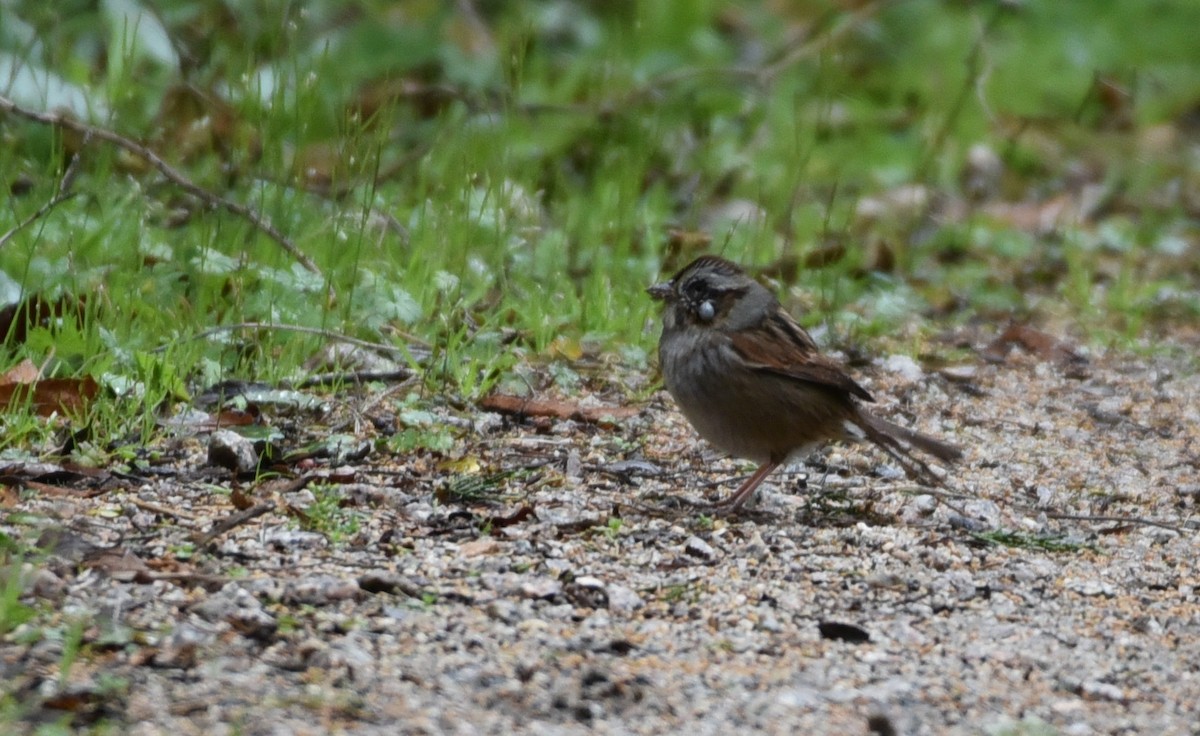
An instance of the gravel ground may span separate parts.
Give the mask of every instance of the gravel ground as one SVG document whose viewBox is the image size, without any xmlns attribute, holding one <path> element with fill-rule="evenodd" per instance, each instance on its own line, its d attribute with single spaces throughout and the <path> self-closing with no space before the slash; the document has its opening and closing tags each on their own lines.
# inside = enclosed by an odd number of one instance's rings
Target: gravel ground
<svg viewBox="0 0 1200 736">
<path fill-rule="evenodd" d="M 42 613 L 0 639 L 0 679 L 20 707 L 8 709 L 19 730 L 67 718 L 129 734 L 729 733 L 898 734 L 1200 734 L 1200 602 L 1195 509 L 1200 501 L 1200 381 L 1186 365 L 1160 359 L 1040 357 L 1020 351 L 942 372 L 921 372 L 907 359 L 882 360 L 856 371 L 889 416 L 963 444 L 969 455 L 938 492 L 912 486 L 883 455 L 867 447 L 833 446 L 802 471 L 778 475 L 748 514 L 714 520 L 680 502 L 718 499 L 751 469 L 711 454 L 660 393 L 638 415 L 613 423 L 476 415 L 454 452 L 296 465 L 306 481 L 243 487 L 206 465 L 206 436 L 178 440 L 175 465 L 154 475 L 43 475 L 10 508 L 4 530 L 14 537 L 43 534 L 52 556 L 25 566 L 25 599 Z M 319 488 L 333 489 L 360 526 L 341 540 L 310 530 Z M 84 621 L 83 649 L 62 678 L 63 635 L 72 621 Z M 319 437 L 338 410 L 304 429 Z M 365 395 L 346 404 L 381 406 Z M 212 531 L 215 519 L 242 522 Z"/>
</svg>

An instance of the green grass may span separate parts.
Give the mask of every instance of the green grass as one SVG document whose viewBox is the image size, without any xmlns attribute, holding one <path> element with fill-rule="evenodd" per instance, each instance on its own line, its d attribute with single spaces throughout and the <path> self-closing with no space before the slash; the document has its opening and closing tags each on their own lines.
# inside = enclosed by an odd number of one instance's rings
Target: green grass
<svg viewBox="0 0 1200 736">
<path fill-rule="evenodd" d="M 56 689 L 58 693 L 67 693 L 78 680 L 77 674 L 72 681 L 77 664 L 93 656 L 90 643 L 85 642 L 85 634 L 96 622 L 91 615 L 78 613 L 64 615 L 60 608 L 45 601 L 30 598 L 28 588 L 31 581 L 26 569 L 35 569 L 43 564 L 47 552 L 0 532 L 0 644 L 26 647 L 41 642 L 58 642 L 61 649 L 58 663 Z M 0 696 L 0 731 L 8 733 L 16 729 L 28 729 L 23 722 L 32 714 L 41 710 L 42 720 L 51 713 L 41 705 L 45 693 L 26 693 L 19 697 L 6 692 Z M 78 713 L 63 713 L 56 721 L 47 720 L 35 733 L 114 733 L 103 721 L 81 731 L 74 723 Z M 100 699 L 124 697 L 129 685 L 118 678 L 102 674 L 94 684 Z M 2 520 L 6 525 L 22 526 L 24 521 L 9 515 Z"/>
<path fill-rule="evenodd" d="M 311 484 L 308 489 L 314 494 L 314 502 L 304 509 L 300 524 L 304 529 L 322 534 L 334 545 L 342 544 L 359 532 L 364 512 L 345 506 L 343 489 L 335 485 L 319 484 Z"/>
<path fill-rule="evenodd" d="M 36 617 L 36 611 L 31 607 L 21 602 L 20 599 L 25 582 L 21 574 L 21 566 L 19 561 L 9 561 L 5 560 L 0 568 L 0 636 L 6 636 L 22 624 Z"/>
<path fill-rule="evenodd" d="M 605 4 L 522 2 L 479 5 L 479 27 L 451 4 L 359 1 L 279 15 L 253 7 L 168 1 L 155 19 L 120 25 L 92 3 L 11 3 L 0 39 L 0 63 L 51 73 L 94 105 L 93 123 L 146 143 L 203 187 L 263 215 L 320 266 L 313 275 L 245 219 L 198 205 L 131 157 L 95 140 L 84 148 L 74 197 L 16 234 L 0 250 L 0 302 L 32 294 L 84 297 L 84 308 L 9 342 L 1 370 L 27 357 L 58 375 L 96 375 L 112 392 L 90 423 L 99 443 L 110 448 L 153 440 L 156 414 L 191 391 L 224 378 L 296 378 L 323 339 L 281 330 L 238 330 L 192 339 L 212 326 L 271 321 L 321 328 L 432 352 L 422 366 L 426 395 L 470 402 L 531 364 L 568 391 L 579 386 L 555 342 L 586 343 L 622 362 L 652 353 L 655 309 L 641 289 L 694 252 L 674 253 L 668 230 L 704 231 L 716 250 L 765 271 L 807 324 L 829 323 L 835 341 L 902 336 L 907 350 L 933 325 L 1048 313 L 1073 319 L 1086 339 L 1135 348 L 1200 315 L 1196 271 L 1186 253 L 1200 235 L 1176 190 L 1198 183 L 1182 152 L 1189 137 L 1181 117 L 1200 95 L 1200 76 L 1188 30 L 1200 24 L 1200 6 L 1181 0 L 1156 3 L 957 3 L 928 0 L 886 4 L 854 17 L 830 2 L 794 3 L 773 14 L 763 3 Z M 925 186 L 933 199 L 959 196 L 965 154 L 976 142 L 988 145 L 1006 164 L 996 200 L 1025 204 L 1072 191 L 1074 179 L 1110 183 L 1116 202 L 1094 222 L 1041 232 L 978 211 L 952 222 L 895 207 L 866 222 L 856 209 L 908 183 Z M 79 138 L 12 117 L 0 117 L 0 183 L 15 193 L 0 211 L 2 233 L 53 197 L 68 153 L 80 150 Z M 40 452 L 55 444 L 19 413 L 3 418 L 6 446 Z M 1131 91 L 1125 108 L 1095 93 L 1097 75 Z M 395 449 L 445 440 L 409 426 Z M 179 61 L 154 51 L 163 37 L 173 41 Z M 29 106 L 27 84 L 2 92 Z"/>
<path fill-rule="evenodd" d="M 1036 550 L 1053 553 L 1081 553 L 1085 551 L 1104 555 L 1104 550 L 1096 544 L 1072 540 L 1058 535 L 1031 534 L 1017 531 L 1000 529 L 999 530 L 970 534 L 971 538 L 989 546 L 1002 546 L 1019 549 Z"/>
</svg>

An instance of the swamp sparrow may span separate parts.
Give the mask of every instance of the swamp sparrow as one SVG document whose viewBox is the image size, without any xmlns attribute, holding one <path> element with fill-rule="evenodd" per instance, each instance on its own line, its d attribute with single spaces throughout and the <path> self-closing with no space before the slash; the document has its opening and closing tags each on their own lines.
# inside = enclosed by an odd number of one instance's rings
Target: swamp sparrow
<svg viewBox="0 0 1200 736">
<path fill-rule="evenodd" d="M 937 484 L 938 478 L 912 450 L 917 449 L 947 463 L 962 457 L 960 448 L 873 415 L 859 403 L 873 401 L 872 396 L 849 376 L 838 362 L 822 354 L 811 337 L 782 307 L 775 295 L 725 258 L 708 255 L 696 259 L 668 281 L 647 288 L 649 295 L 665 303 L 659 358 L 666 387 L 698 434 L 722 451 L 760 463 L 759 469 L 718 508 L 732 513 L 743 505 L 770 472 L 789 459 L 799 459 L 826 440 L 867 438 L 897 461 L 912 478 Z"/>
</svg>

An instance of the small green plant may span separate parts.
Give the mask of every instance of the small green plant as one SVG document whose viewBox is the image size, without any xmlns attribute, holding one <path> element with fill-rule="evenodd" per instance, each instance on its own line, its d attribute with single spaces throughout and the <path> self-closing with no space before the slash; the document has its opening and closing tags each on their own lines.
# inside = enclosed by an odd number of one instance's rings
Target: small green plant
<svg viewBox="0 0 1200 736">
<path fill-rule="evenodd" d="M 391 437 L 388 443 L 390 451 L 397 454 L 404 454 L 419 450 L 425 450 L 437 452 L 445 452 L 452 449 L 454 445 L 454 438 L 448 430 L 441 428 L 421 428 L 410 427 L 401 430 Z"/>
<path fill-rule="evenodd" d="M 477 503 L 501 500 L 506 482 L 514 473 L 507 471 L 497 473 L 487 474 L 472 474 L 453 476 L 437 493 L 437 497 L 440 502 L 447 503 Z"/>
<path fill-rule="evenodd" d="M 1011 530 L 995 530 L 986 532 L 972 533 L 972 538 L 989 545 L 993 545 L 1024 549 L 1034 549 L 1057 553 L 1078 553 L 1086 551 L 1104 555 L 1104 549 L 1093 543 L 1088 543 L 1071 540 L 1063 536 L 1030 534 Z"/>
<path fill-rule="evenodd" d="M 183 542 L 172 546 L 168 550 L 176 559 L 181 561 L 191 559 L 196 552 L 196 548 L 194 544 L 190 542 Z"/>
<path fill-rule="evenodd" d="M 402 428 L 388 440 L 389 450 L 395 453 L 402 454 L 420 450 L 436 452 L 447 452 L 454 447 L 454 437 L 450 429 L 432 409 L 431 403 L 415 394 L 409 394 L 400 404 L 398 418 Z"/>
<path fill-rule="evenodd" d="M 55 441 L 56 423 L 47 421 L 35 413 L 30 401 L 20 405 L 10 405 L 0 417 L 0 452 L 11 449 L 26 448 L 36 450 L 51 447 Z"/>
<path fill-rule="evenodd" d="M 34 609 L 20 602 L 24 584 L 21 561 L 9 558 L 0 569 L 0 636 L 7 635 L 18 627 L 34 618 L 37 613 Z"/>
<path fill-rule="evenodd" d="M 102 698 L 123 699 L 129 692 L 131 684 L 127 678 L 107 672 L 96 672 L 95 692 Z"/>
<path fill-rule="evenodd" d="M 141 413 L 141 435 L 144 443 L 148 443 L 157 429 L 157 418 L 162 408 L 166 408 L 169 403 L 177 401 L 185 401 L 190 398 L 184 378 L 178 371 L 179 361 L 172 351 L 160 353 L 150 353 L 138 351 L 133 354 L 133 375 L 136 380 L 144 410 Z"/>
<path fill-rule="evenodd" d="M 289 634 L 303 629 L 303 620 L 294 615 L 289 613 L 283 613 L 278 616 L 278 630 L 280 634 Z"/>
<path fill-rule="evenodd" d="M 624 523 L 622 519 L 618 517 L 611 517 L 603 529 L 603 534 L 610 540 L 615 540 L 619 534 L 624 525 Z"/>
<path fill-rule="evenodd" d="M 689 590 L 689 586 L 685 584 L 672 584 L 663 589 L 662 595 L 665 601 L 672 603 L 676 603 L 684 600 L 687 595 Z"/>
<path fill-rule="evenodd" d="M 355 509 L 343 507 L 343 497 L 339 486 L 331 484 L 311 485 L 309 489 L 313 494 L 316 500 L 304 510 L 302 525 L 308 530 L 324 534 L 332 544 L 339 544 L 359 531 L 362 513 Z"/>
<path fill-rule="evenodd" d="M 68 624 L 62 635 L 62 652 L 59 665 L 59 685 L 60 689 L 66 686 L 72 668 L 81 653 L 83 634 L 88 622 L 79 617 Z"/>
<path fill-rule="evenodd" d="M 42 563 L 44 552 L 27 546 L 21 540 L 0 531 L 0 637 L 6 636 L 22 625 L 34 619 L 37 614 L 36 609 L 20 601 L 27 583 L 26 569 Z M 6 514 L 5 523 L 12 525 L 37 524 L 38 520 L 18 512 Z M 42 636 L 41 630 L 27 631 L 22 638 L 30 642 L 39 640 Z"/>
</svg>

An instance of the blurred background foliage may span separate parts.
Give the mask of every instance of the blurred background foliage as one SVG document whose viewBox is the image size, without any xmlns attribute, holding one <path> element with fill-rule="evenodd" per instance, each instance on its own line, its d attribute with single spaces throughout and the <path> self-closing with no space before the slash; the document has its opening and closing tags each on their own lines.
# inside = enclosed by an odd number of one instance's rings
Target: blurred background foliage
<svg viewBox="0 0 1200 736">
<path fill-rule="evenodd" d="M 88 303 L 78 324 L 39 324 L 9 357 L 43 357 L 52 346 L 65 369 L 120 373 L 135 353 L 166 345 L 189 377 L 291 375 L 320 340 L 261 330 L 188 341 L 211 326 L 263 321 L 319 326 L 440 355 L 445 389 L 473 397 L 526 363 L 602 359 L 644 367 L 656 334 L 643 286 L 701 251 L 715 250 L 751 265 L 812 325 L 830 325 L 837 341 L 867 334 L 918 340 L 930 326 L 1033 317 L 1108 343 L 1152 349 L 1200 317 L 1197 281 L 1200 139 L 1200 4 L 1190 0 L 970 2 L 959 0 L 644 3 L 617 1 L 379 0 L 355 2 L 0 0 L 0 93 L 25 108 L 69 115 L 146 145 L 202 187 L 263 214 L 320 267 L 312 274 L 251 223 L 192 198 L 129 152 L 12 115 L 0 116 L 1 233 L 16 228 L 0 251 L 0 302 L 68 295 Z M 81 156 L 74 197 L 28 226 L 15 227 L 53 196 L 74 154 Z"/>
</svg>

